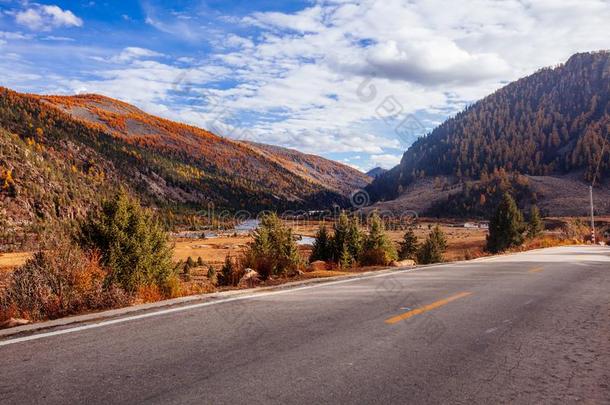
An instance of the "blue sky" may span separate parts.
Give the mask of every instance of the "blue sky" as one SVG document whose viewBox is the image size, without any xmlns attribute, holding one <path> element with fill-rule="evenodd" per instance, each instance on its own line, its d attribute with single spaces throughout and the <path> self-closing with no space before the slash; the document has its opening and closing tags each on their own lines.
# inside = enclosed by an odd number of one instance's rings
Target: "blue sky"
<svg viewBox="0 0 610 405">
<path fill-rule="evenodd" d="M 609 49 L 610 4 L 603 0 L 504 0 L 464 0 L 450 3 L 438 0 L 220 1 L 33 1 L 0 0 L 0 84 L 24 92 L 69 94 L 100 93 L 138 105 L 145 111 L 203 127 L 224 136 L 286 146 L 334 159 L 364 170 L 380 165 L 387 168 L 397 164 L 403 151 L 417 138 L 470 103 L 511 81 L 545 67 L 563 62 L 574 52 Z"/>
</svg>

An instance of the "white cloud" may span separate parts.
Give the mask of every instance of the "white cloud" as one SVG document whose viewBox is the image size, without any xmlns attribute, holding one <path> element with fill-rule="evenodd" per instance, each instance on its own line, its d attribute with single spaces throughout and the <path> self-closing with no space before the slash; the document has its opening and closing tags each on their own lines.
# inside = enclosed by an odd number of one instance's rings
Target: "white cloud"
<svg viewBox="0 0 610 405">
<path fill-rule="evenodd" d="M 371 168 L 377 167 L 381 167 L 385 169 L 389 169 L 395 166 L 401 161 L 402 155 L 398 154 L 373 154 L 370 158 L 370 162 L 372 163 Z"/>
<path fill-rule="evenodd" d="M 444 0 L 319 0 L 301 11 L 289 13 L 258 12 L 241 19 L 218 15 L 218 30 L 234 23 L 238 34 L 226 32 L 221 36 L 196 18 L 184 19 L 154 7 L 152 1 L 143 0 L 142 5 L 148 24 L 191 45 L 204 40 L 214 47 L 210 54 L 181 54 L 174 64 L 160 53 L 142 48 L 125 48 L 119 55 L 97 59 L 117 63 L 110 68 L 99 68 L 92 79 L 66 80 L 66 89 L 101 93 L 136 103 L 151 112 L 213 129 L 221 134 L 240 137 L 245 133 L 253 140 L 284 145 L 315 153 L 359 152 L 366 161 L 388 167 L 398 161 L 405 142 L 395 131 L 400 119 L 411 114 L 423 114 L 427 123 L 439 120 L 497 89 L 507 82 L 532 73 L 542 67 L 560 63 L 576 52 L 606 48 L 610 5 L 605 0 L 506 0 L 502 1 L 462 0 L 458 5 L 450 5 Z M 399 113 L 387 118 L 388 108 Z M 228 88 L 218 86 L 218 82 L 231 83 Z"/>
<path fill-rule="evenodd" d="M 48 31 L 54 28 L 65 27 L 80 27 L 83 25 L 83 21 L 69 10 L 64 10 L 55 5 L 35 5 L 34 7 L 20 11 L 15 14 L 15 19 L 18 24 L 25 26 L 31 30 L 36 31 Z"/>
<path fill-rule="evenodd" d="M 110 58 L 110 61 L 116 63 L 124 63 L 139 59 L 147 59 L 160 57 L 164 56 L 163 54 L 149 49 L 137 47 L 126 47 L 119 54 L 114 56 Z"/>
</svg>

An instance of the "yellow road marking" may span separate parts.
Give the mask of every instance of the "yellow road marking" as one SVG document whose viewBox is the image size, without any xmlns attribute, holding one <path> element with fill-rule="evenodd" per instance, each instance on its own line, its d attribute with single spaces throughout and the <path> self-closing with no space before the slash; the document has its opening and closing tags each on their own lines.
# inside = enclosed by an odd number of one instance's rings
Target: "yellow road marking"
<svg viewBox="0 0 610 405">
<path fill-rule="evenodd" d="M 394 324 L 401 321 L 409 318 L 440 307 L 445 305 L 455 300 L 468 296 L 472 294 L 472 292 L 463 292 L 444 299 L 440 300 L 419 308 L 414 309 L 400 315 L 395 316 L 385 320 L 385 323 L 390 324 Z"/>
<path fill-rule="evenodd" d="M 543 271 L 543 268 L 541 267 L 537 267 L 533 268 L 527 271 L 530 273 L 537 273 Z"/>
</svg>

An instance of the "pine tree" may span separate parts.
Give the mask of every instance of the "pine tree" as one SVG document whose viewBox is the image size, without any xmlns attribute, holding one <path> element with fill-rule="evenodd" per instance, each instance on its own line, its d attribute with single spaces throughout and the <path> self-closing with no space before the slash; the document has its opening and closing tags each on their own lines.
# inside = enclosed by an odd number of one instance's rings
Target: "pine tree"
<svg viewBox="0 0 610 405">
<path fill-rule="evenodd" d="M 340 267 L 343 269 L 346 269 L 352 267 L 353 263 L 353 258 L 349 251 L 349 249 L 344 245 L 338 262 Z"/>
<path fill-rule="evenodd" d="M 217 276 L 217 281 L 218 285 L 223 286 L 229 286 L 235 284 L 234 276 L 235 270 L 235 264 L 233 260 L 230 255 L 227 255 L 219 273 Z"/>
<path fill-rule="evenodd" d="M 346 242 L 346 246 L 352 258 L 352 261 L 355 262 L 360 256 L 362 252 L 365 237 L 360 229 L 360 225 L 358 219 L 354 217 L 350 220 L 347 233 Z"/>
<path fill-rule="evenodd" d="M 437 224 L 431 231 L 427 238 L 418 251 L 417 258 L 418 263 L 425 264 L 436 263 L 444 261 L 444 253 L 447 247 L 447 241 L 443 231 Z"/>
<path fill-rule="evenodd" d="M 334 235 L 333 238 L 333 253 L 332 255 L 333 261 L 338 262 L 340 261 L 343 254 L 344 249 L 347 243 L 350 225 L 349 218 L 345 212 L 341 212 L 338 220 L 333 226 Z"/>
<path fill-rule="evenodd" d="M 533 205 L 530 211 L 529 220 L 527 228 L 527 234 L 528 238 L 532 239 L 538 236 L 542 233 L 544 229 L 544 225 L 540 215 L 540 211 L 536 205 Z"/>
<path fill-rule="evenodd" d="M 243 262 L 245 266 L 253 269 L 258 272 L 264 280 L 273 275 L 283 275 L 298 268 L 301 263 L 301 260 L 296 243 L 293 237 L 292 230 L 283 224 L 279 217 L 274 213 L 262 217 L 259 226 L 253 234 L 253 241 L 249 243 L 248 248 L 244 255 Z"/>
<path fill-rule="evenodd" d="M 111 272 L 108 278 L 109 283 L 117 282 L 128 292 L 133 292 L 143 285 L 157 285 L 163 287 L 174 274 L 174 266 L 172 262 L 172 251 L 167 234 L 150 210 L 143 209 L 138 201 L 131 196 L 122 188 L 115 197 L 103 202 L 100 212 L 91 213 L 87 219 L 80 225 L 80 244 L 87 249 L 97 251 L 101 254 L 101 263 L 109 268 Z"/>
<path fill-rule="evenodd" d="M 327 229 L 325 225 L 321 225 L 317 232 L 313 246 L 312 252 L 310 256 L 310 262 L 314 261 L 319 260 L 327 261 L 332 259 L 332 246 L 333 242 L 332 238 L 328 234 Z"/>
<path fill-rule="evenodd" d="M 495 213 L 490 221 L 489 232 L 487 239 L 487 250 L 493 253 L 503 251 L 511 247 L 517 246 L 523 243 L 523 236 L 524 228 L 523 216 L 511 195 L 505 192 L 503 197 Z"/>
<path fill-rule="evenodd" d="M 371 217 L 370 222 L 370 230 L 364 241 L 361 258 L 362 265 L 387 265 L 392 261 L 397 259 L 398 256 L 394 245 L 385 232 L 383 222 L 376 211 Z"/>
<path fill-rule="evenodd" d="M 403 237 L 403 239 L 400 243 L 400 247 L 399 251 L 398 256 L 400 260 L 411 259 L 415 259 L 419 247 L 418 242 L 412 227 L 409 227 Z"/>
</svg>

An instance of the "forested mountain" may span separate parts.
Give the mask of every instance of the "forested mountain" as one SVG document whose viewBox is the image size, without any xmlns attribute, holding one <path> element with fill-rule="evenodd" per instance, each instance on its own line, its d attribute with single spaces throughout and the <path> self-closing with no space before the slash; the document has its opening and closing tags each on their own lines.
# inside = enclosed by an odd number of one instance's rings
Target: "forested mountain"
<svg viewBox="0 0 610 405">
<path fill-rule="evenodd" d="M 262 209 L 292 209 L 329 207 L 333 204 L 348 204 L 347 195 L 355 188 L 363 187 L 371 180 L 365 174 L 339 163 L 290 150 L 229 140 L 201 129 L 152 116 L 126 103 L 96 95 L 66 97 L 25 95 L 0 87 L 0 224 L 5 232 L 15 235 L 18 228 L 27 233 L 52 219 L 67 219 L 80 215 L 104 193 L 123 185 L 137 195 L 148 205 L 172 211 L 172 215 L 207 210 L 212 203 L 217 211 L 224 209 L 258 211 Z"/>
<path fill-rule="evenodd" d="M 415 142 L 404 154 L 400 164 L 375 180 L 368 188 L 373 200 L 394 200 L 419 179 L 438 176 L 450 177 L 454 183 L 476 182 L 486 184 L 503 176 L 521 174 L 540 176 L 578 174 L 582 181 L 590 182 L 599 165 L 600 181 L 606 181 L 610 173 L 609 152 L 600 160 L 604 140 L 610 130 L 610 52 L 600 52 L 575 54 L 565 64 L 552 68 L 546 68 L 506 86 L 464 110 Z"/>
</svg>

